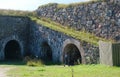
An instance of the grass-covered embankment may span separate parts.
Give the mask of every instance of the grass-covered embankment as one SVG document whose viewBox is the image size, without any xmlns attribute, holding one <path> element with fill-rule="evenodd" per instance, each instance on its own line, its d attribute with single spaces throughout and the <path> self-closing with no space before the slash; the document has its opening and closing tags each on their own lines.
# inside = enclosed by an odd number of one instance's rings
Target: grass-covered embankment
<svg viewBox="0 0 120 77">
<path fill-rule="evenodd" d="M 42 18 L 31 17 L 30 16 L 31 20 L 36 21 L 37 24 L 41 24 L 41 25 L 49 28 L 53 30 L 61 32 L 67 35 L 77 39 L 83 41 L 87 42 L 93 45 L 98 45 L 98 41 L 101 40 L 105 41 L 109 41 L 111 40 L 106 40 L 106 39 L 98 37 L 93 34 L 89 33 L 85 31 L 77 31 L 74 29 L 69 27 L 63 26 L 62 25 L 51 20 L 47 18 L 44 18 L 40 17 Z M 112 43 L 112 40 L 111 41 Z"/>
<path fill-rule="evenodd" d="M 61 9 L 66 8 L 73 7 L 81 5 L 94 4 L 92 3 L 103 2 L 108 2 L 105 0 L 92 0 L 83 2 L 78 2 L 67 4 L 60 4 L 54 3 L 50 3 L 40 6 L 39 7 L 39 8 L 49 6 L 53 6 L 51 5 L 57 4 L 57 9 L 59 9 L 63 8 Z"/>
</svg>

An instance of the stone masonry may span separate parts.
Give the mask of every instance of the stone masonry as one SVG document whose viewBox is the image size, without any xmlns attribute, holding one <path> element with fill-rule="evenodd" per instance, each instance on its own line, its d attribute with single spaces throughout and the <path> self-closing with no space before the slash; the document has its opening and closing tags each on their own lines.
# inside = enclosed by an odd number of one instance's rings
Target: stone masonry
<svg viewBox="0 0 120 77">
<path fill-rule="evenodd" d="M 68 26 L 76 29 L 77 30 L 84 30 L 91 33 L 95 34 L 97 36 L 102 37 L 108 39 L 114 39 L 116 41 L 120 41 L 120 28 L 119 30 L 120 26 L 120 0 L 103 0 L 105 1 L 100 0 L 96 2 L 91 2 L 75 5 L 77 6 L 73 5 L 63 8 L 65 7 L 62 8 L 62 6 L 60 9 L 59 4 L 49 4 L 45 6 L 41 6 L 36 10 L 37 14 L 41 17 L 46 17 L 51 19 L 52 20 L 62 24 L 64 26 Z"/>
<path fill-rule="evenodd" d="M 63 33 L 56 31 L 50 29 L 40 24 L 34 23 L 36 22 L 29 20 L 31 19 L 27 17 L 13 16 L 0 16 L 0 60 L 4 60 L 6 57 L 5 52 L 9 52 L 6 50 L 10 49 L 9 44 L 9 42 L 14 40 L 19 45 L 18 50 L 20 47 L 20 51 L 19 49 L 22 59 L 24 56 L 31 55 L 35 56 L 38 58 L 46 58 L 46 56 L 50 56 L 52 57 L 52 61 L 57 62 L 63 62 L 64 60 L 64 54 L 66 50 L 64 49 L 68 49 L 70 45 L 70 47 L 76 47 L 75 49 L 80 52 L 81 58 L 81 63 L 85 63 L 89 64 L 94 63 L 99 63 L 99 50 L 98 46 L 95 46 L 88 43 L 84 41 L 78 40 L 69 36 L 68 36 Z M 105 0 L 103 1 L 93 2 L 80 4 L 76 6 L 71 6 L 64 8 L 62 8 L 58 7 L 58 4 L 52 4 L 44 6 L 39 7 L 36 11 L 40 18 L 41 17 L 45 17 L 50 18 L 50 19 L 63 25 L 64 26 L 68 26 L 76 29 L 77 30 L 84 30 L 91 33 L 95 34 L 97 36 L 102 37 L 107 39 L 109 38 L 113 39 L 118 42 L 120 41 L 120 7 L 120 0 Z M 45 52 L 50 50 L 51 54 L 52 55 L 47 54 L 45 54 L 49 52 Z M 16 46 L 16 44 L 14 44 L 12 45 Z M 11 46 L 12 43 L 10 43 Z"/>
<path fill-rule="evenodd" d="M 31 22 L 30 33 L 30 41 L 29 45 L 30 45 L 29 47 L 31 51 L 31 53 L 32 53 L 37 56 L 42 56 L 41 47 L 41 46 L 43 42 L 47 42 L 51 48 L 52 49 L 53 61 L 58 62 L 62 62 L 61 57 L 62 59 L 63 54 L 63 50 L 65 46 L 64 46 L 66 43 L 66 46 L 71 43 L 76 45 L 77 46 L 75 42 L 72 40 L 75 40 L 81 45 L 77 48 L 80 48 L 80 53 L 83 54 L 82 57 L 83 58 L 82 62 L 85 63 L 97 63 L 99 60 L 99 52 L 98 47 L 92 45 L 84 42 L 81 42 L 81 41 L 71 37 L 59 32 L 51 30 L 51 29 L 44 27 L 41 25 L 39 25 L 33 22 Z M 70 40 L 72 42 L 67 42 L 65 43 L 66 40 Z"/>
<path fill-rule="evenodd" d="M 0 16 L 0 58 L 2 61 L 5 57 L 4 54 L 5 56 L 4 52 L 6 44 L 10 41 L 13 40 L 17 41 L 19 43 L 21 50 L 21 56 L 25 56 L 24 55 L 28 50 L 27 46 L 28 47 L 27 43 L 28 45 L 28 39 L 27 41 L 29 34 L 28 35 L 29 27 L 29 18 L 25 17 L 21 17 L 9 16 Z"/>
<path fill-rule="evenodd" d="M 4 60 L 6 56 L 5 54 L 5 50 L 6 46 L 9 42 L 9 41 L 14 40 L 19 44 L 20 48 L 21 56 L 22 58 L 26 56 L 26 55 L 30 55 L 37 56 L 39 58 L 43 58 L 44 56 L 44 51 L 42 51 L 42 45 L 45 41 L 50 48 L 51 48 L 52 54 L 51 52 L 52 57 L 52 61 L 57 62 L 63 62 L 63 56 L 65 51 L 63 50 L 70 44 L 72 44 L 78 48 L 80 54 L 82 59 L 81 62 L 84 63 L 90 64 L 93 63 L 98 63 L 99 59 L 99 54 L 98 47 L 94 46 L 90 44 L 76 39 L 66 35 L 63 33 L 58 32 L 50 29 L 39 24 L 38 24 L 26 17 L 10 16 L 0 16 L 0 49 L 0 60 Z M 47 49 L 46 47 L 45 49 Z"/>
</svg>

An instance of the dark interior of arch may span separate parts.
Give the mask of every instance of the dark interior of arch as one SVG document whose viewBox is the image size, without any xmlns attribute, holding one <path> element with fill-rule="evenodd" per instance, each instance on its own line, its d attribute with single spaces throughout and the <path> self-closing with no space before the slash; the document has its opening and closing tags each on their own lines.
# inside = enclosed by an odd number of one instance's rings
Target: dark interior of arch
<svg viewBox="0 0 120 77">
<path fill-rule="evenodd" d="M 20 46 L 18 42 L 14 40 L 12 40 L 8 42 L 5 47 L 5 59 L 8 60 L 15 60 L 20 59 L 21 54 L 20 50 L 21 52 Z"/>
<path fill-rule="evenodd" d="M 80 64 L 82 59 L 81 60 L 81 55 L 79 50 L 74 44 L 70 44 L 66 46 L 64 50 L 64 56 L 63 54 L 64 62 L 65 64 L 70 65 L 75 65 Z"/>
<path fill-rule="evenodd" d="M 45 61 L 52 61 L 52 52 L 51 48 L 48 44 L 47 42 L 43 42 L 41 48 L 42 46 L 41 52 L 42 50 L 41 56 L 42 54 L 42 59 Z"/>
</svg>

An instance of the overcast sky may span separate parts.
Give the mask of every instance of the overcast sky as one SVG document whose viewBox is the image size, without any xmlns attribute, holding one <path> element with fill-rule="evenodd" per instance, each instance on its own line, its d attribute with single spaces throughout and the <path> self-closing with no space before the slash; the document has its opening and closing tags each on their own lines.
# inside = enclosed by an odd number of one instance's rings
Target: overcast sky
<svg viewBox="0 0 120 77">
<path fill-rule="evenodd" d="M 62 3 L 66 4 L 78 2 L 88 1 L 90 0 L 0 0 L 0 9 L 8 9 L 21 10 L 30 10 L 30 11 L 34 10 L 38 8 L 38 6 L 43 5 L 49 3 Z"/>
</svg>

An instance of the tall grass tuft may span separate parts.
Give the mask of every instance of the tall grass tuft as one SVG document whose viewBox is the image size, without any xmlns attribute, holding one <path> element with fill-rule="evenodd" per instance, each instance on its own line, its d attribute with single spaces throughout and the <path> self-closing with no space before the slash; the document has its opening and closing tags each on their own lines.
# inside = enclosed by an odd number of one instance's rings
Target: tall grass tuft
<svg viewBox="0 0 120 77">
<path fill-rule="evenodd" d="M 28 56 L 26 56 L 24 60 L 25 61 L 27 66 L 44 66 L 44 62 L 43 64 L 42 60 L 36 58 L 32 58 Z"/>
</svg>

